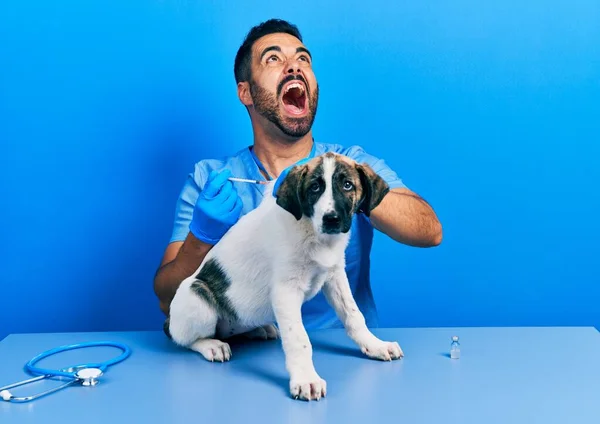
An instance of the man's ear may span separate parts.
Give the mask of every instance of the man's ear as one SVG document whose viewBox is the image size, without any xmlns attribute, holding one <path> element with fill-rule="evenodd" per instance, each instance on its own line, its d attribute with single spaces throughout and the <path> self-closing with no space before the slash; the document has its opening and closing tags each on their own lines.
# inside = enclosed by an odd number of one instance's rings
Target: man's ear
<svg viewBox="0 0 600 424">
<path fill-rule="evenodd" d="M 302 204 L 303 199 L 302 192 L 303 183 L 308 169 L 306 165 L 302 165 L 293 167 L 284 179 L 274 195 L 276 196 L 276 203 L 281 207 L 292 214 L 297 220 L 301 219 L 303 211 Z"/>
<path fill-rule="evenodd" d="M 245 106 L 249 106 L 253 104 L 252 98 L 251 95 L 249 83 L 244 81 L 240 81 L 237 85 L 238 98 L 240 99 L 241 103 L 245 105 Z"/>
<path fill-rule="evenodd" d="M 384 197 L 389 191 L 389 186 L 368 164 L 364 163 L 365 164 L 357 164 L 356 167 L 359 175 L 363 193 L 358 208 L 358 212 L 369 216 L 371 211 L 382 201 Z"/>
</svg>

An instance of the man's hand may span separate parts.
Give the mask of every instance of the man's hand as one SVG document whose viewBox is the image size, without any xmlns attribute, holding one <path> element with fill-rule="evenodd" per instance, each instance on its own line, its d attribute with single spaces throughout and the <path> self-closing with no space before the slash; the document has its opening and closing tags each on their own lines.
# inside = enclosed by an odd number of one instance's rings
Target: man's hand
<svg viewBox="0 0 600 424">
<path fill-rule="evenodd" d="M 417 247 L 430 247 L 439 245 L 442 240 L 442 227 L 435 213 L 428 203 L 415 193 L 405 188 L 397 188 L 391 190 L 371 213 L 371 221 L 374 227 L 398 242 Z"/>
<path fill-rule="evenodd" d="M 190 231 L 196 238 L 205 243 L 213 245 L 217 243 L 230 228 L 236 223 L 240 216 L 243 204 L 234 186 L 228 179 L 231 175 L 230 171 L 227 169 L 220 172 L 212 171 L 209 176 L 204 188 L 201 192 L 195 206 L 192 220 L 190 224 Z"/>
</svg>

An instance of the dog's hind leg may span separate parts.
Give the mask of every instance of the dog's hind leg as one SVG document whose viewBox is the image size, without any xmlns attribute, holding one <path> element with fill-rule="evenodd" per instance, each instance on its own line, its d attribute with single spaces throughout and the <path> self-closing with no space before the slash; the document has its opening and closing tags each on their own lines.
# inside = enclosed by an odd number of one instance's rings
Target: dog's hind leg
<svg viewBox="0 0 600 424">
<path fill-rule="evenodd" d="M 227 319 L 219 319 L 217 326 L 217 332 L 216 330 L 217 337 L 223 340 L 233 337 L 252 340 L 274 340 L 279 338 L 279 331 L 274 324 L 256 325 L 252 326 L 247 324 L 244 325 L 229 318 Z"/>
<path fill-rule="evenodd" d="M 204 358 L 212 362 L 217 361 L 223 362 L 225 361 L 229 361 L 232 355 L 231 349 L 228 343 L 215 339 L 199 339 L 190 346 L 190 349 L 202 354 Z"/>
<path fill-rule="evenodd" d="M 228 361 L 232 355 L 230 345 L 215 338 L 217 325 L 219 318 L 218 310 L 213 293 L 205 282 L 200 280 L 193 280 L 188 288 L 181 289 L 192 291 L 180 296 L 175 296 L 171 304 L 170 313 L 167 332 L 175 343 L 188 348 L 202 354 L 205 359 L 212 362 L 217 361 Z"/>
<path fill-rule="evenodd" d="M 248 339 L 253 340 L 273 340 L 279 338 L 279 332 L 276 326 L 272 324 L 268 324 L 260 327 L 255 328 L 242 334 L 242 336 Z"/>
</svg>

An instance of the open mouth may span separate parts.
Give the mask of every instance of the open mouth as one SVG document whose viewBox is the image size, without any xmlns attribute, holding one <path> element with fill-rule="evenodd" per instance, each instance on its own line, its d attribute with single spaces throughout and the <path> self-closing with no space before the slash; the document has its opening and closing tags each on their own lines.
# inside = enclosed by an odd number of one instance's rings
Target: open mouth
<svg viewBox="0 0 600 424">
<path fill-rule="evenodd" d="M 307 107 L 307 98 L 304 85 L 299 82 L 292 82 L 284 87 L 282 99 L 283 106 L 286 112 L 291 115 L 298 116 L 305 114 Z"/>
</svg>

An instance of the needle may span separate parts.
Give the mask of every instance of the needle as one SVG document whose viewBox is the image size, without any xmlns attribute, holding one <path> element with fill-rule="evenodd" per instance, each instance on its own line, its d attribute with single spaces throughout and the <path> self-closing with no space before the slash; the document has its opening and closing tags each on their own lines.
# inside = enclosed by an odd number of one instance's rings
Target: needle
<svg viewBox="0 0 600 424">
<path fill-rule="evenodd" d="M 244 182 L 256 184 L 267 184 L 267 181 L 256 180 L 250 179 L 239 178 L 233 177 L 229 177 L 231 178 L 227 178 L 231 181 L 240 182 Z"/>
</svg>

